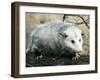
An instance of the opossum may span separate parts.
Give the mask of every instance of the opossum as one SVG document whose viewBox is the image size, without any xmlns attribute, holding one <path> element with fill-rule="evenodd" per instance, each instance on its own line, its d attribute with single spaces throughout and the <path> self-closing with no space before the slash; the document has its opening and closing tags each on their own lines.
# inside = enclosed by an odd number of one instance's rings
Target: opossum
<svg viewBox="0 0 100 80">
<path fill-rule="evenodd" d="M 45 55 L 52 55 L 50 56 L 57 55 L 61 55 L 65 54 L 67 55 L 71 55 L 75 54 L 74 55 L 72 58 L 72 59 L 77 60 L 80 56 L 81 54 L 82 56 L 82 47 L 83 41 L 81 33 L 82 35 L 82 33 L 80 29 L 74 24 L 66 22 L 56 21 L 52 22 L 48 22 L 44 24 L 39 25 L 37 28 L 32 31 L 31 38 L 28 46 L 26 52 L 28 54 L 30 52 L 36 55 L 37 58 L 41 58 Z"/>
</svg>

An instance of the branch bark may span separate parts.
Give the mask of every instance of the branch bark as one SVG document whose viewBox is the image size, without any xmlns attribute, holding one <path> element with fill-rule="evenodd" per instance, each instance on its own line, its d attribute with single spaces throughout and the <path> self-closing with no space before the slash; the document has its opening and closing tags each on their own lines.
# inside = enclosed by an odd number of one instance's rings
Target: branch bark
<svg viewBox="0 0 100 80">
<path fill-rule="evenodd" d="M 83 20 L 84 24 L 88 27 L 89 30 L 89 26 L 82 16 L 79 15 L 79 17 Z"/>
</svg>

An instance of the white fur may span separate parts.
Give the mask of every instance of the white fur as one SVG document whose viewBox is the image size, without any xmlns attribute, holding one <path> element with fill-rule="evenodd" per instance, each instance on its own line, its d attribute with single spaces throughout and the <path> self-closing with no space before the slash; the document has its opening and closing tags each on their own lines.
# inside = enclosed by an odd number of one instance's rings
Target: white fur
<svg viewBox="0 0 100 80">
<path fill-rule="evenodd" d="M 66 46 L 71 47 L 69 48 L 73 48 L 71 49 L 77 51 L 82 51 L 82 47 L 83 41 L 81 34 L 81 30 L 77 29 L 79 28 L 74 27 L 70 27 L 63 33 L 66 33 L 68 35 L 68 39 L 67 37 L 64 42 L 65 42 Z M 71 40 L 74 40 L 75 42 L 73 45 L 71 42 Z M 81 42 L 79 40 L 80 38 Z"/>
</svg>

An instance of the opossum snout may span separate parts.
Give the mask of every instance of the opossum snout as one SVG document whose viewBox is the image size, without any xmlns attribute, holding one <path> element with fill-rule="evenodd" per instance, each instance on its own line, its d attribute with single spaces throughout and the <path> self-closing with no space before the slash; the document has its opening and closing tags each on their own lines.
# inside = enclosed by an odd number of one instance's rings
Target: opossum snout
<svg viewBox="0 0 100 80">
<path fill-rule="evenodd" d="M 74 54 L 77 53 L 80 55 L 82 54 L 82 51 L 75 51 Z"/>
</svg>

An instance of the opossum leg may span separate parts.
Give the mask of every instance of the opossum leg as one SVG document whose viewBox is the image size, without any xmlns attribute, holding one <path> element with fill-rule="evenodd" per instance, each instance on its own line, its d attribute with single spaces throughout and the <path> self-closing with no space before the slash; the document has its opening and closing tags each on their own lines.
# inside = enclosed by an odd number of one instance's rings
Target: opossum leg
<svg viewBox="0 0 100 80">
<path fill-rule="evenodd" d="M 26 54 L 30 53 L 30 49 L 28 47 L 26 50 Z"/>
<path fill-rule="evenodd" d="M 52 60 L 57 60 L 54 58 L 52 58 Z"/>
<path fill-rule="evenodd" d="M 34 50 L 34 51 L 36 59 L 41 59 L 43 56 L 39 50 L 37 49 Z"/>
<path fill-rule="evenodd" d="M 42 53 L 41 55 L 36 57 L 36 59 L 41 59 L 43 57 Z"/>
<path fill-rule="evenodd" d="M 80 58 L 80 54 L 79 53 L 75 53 L 75 55 L 72 59 L 72 60 L 76 60 L 75 61 L 79 59 Z"/>
<path fill-rule="evenodd" d="M 34 53 L 34 50 L 38 48 L 36 46 L 31 44 L 31 46 L 30 44 L 26 50 L 26 54 L 30 53 Z"/>
<path fill-rule="evenodd" d="M 42 58 L 43 57 L 37 46 L 34 44 L 30 44 L 27 49 L 26 52 L 27 56 L 28 54 L 32 54 L 36 59 Z"/>
<path fill-rule="evenodd" d="M 26 54 L 31 53 L 33 48 L 35 47 L 31 44 L 33 44 L 33 40 L 31 38 L 28 44 L 28 46 L 26 50 Z"/>
</svg>

